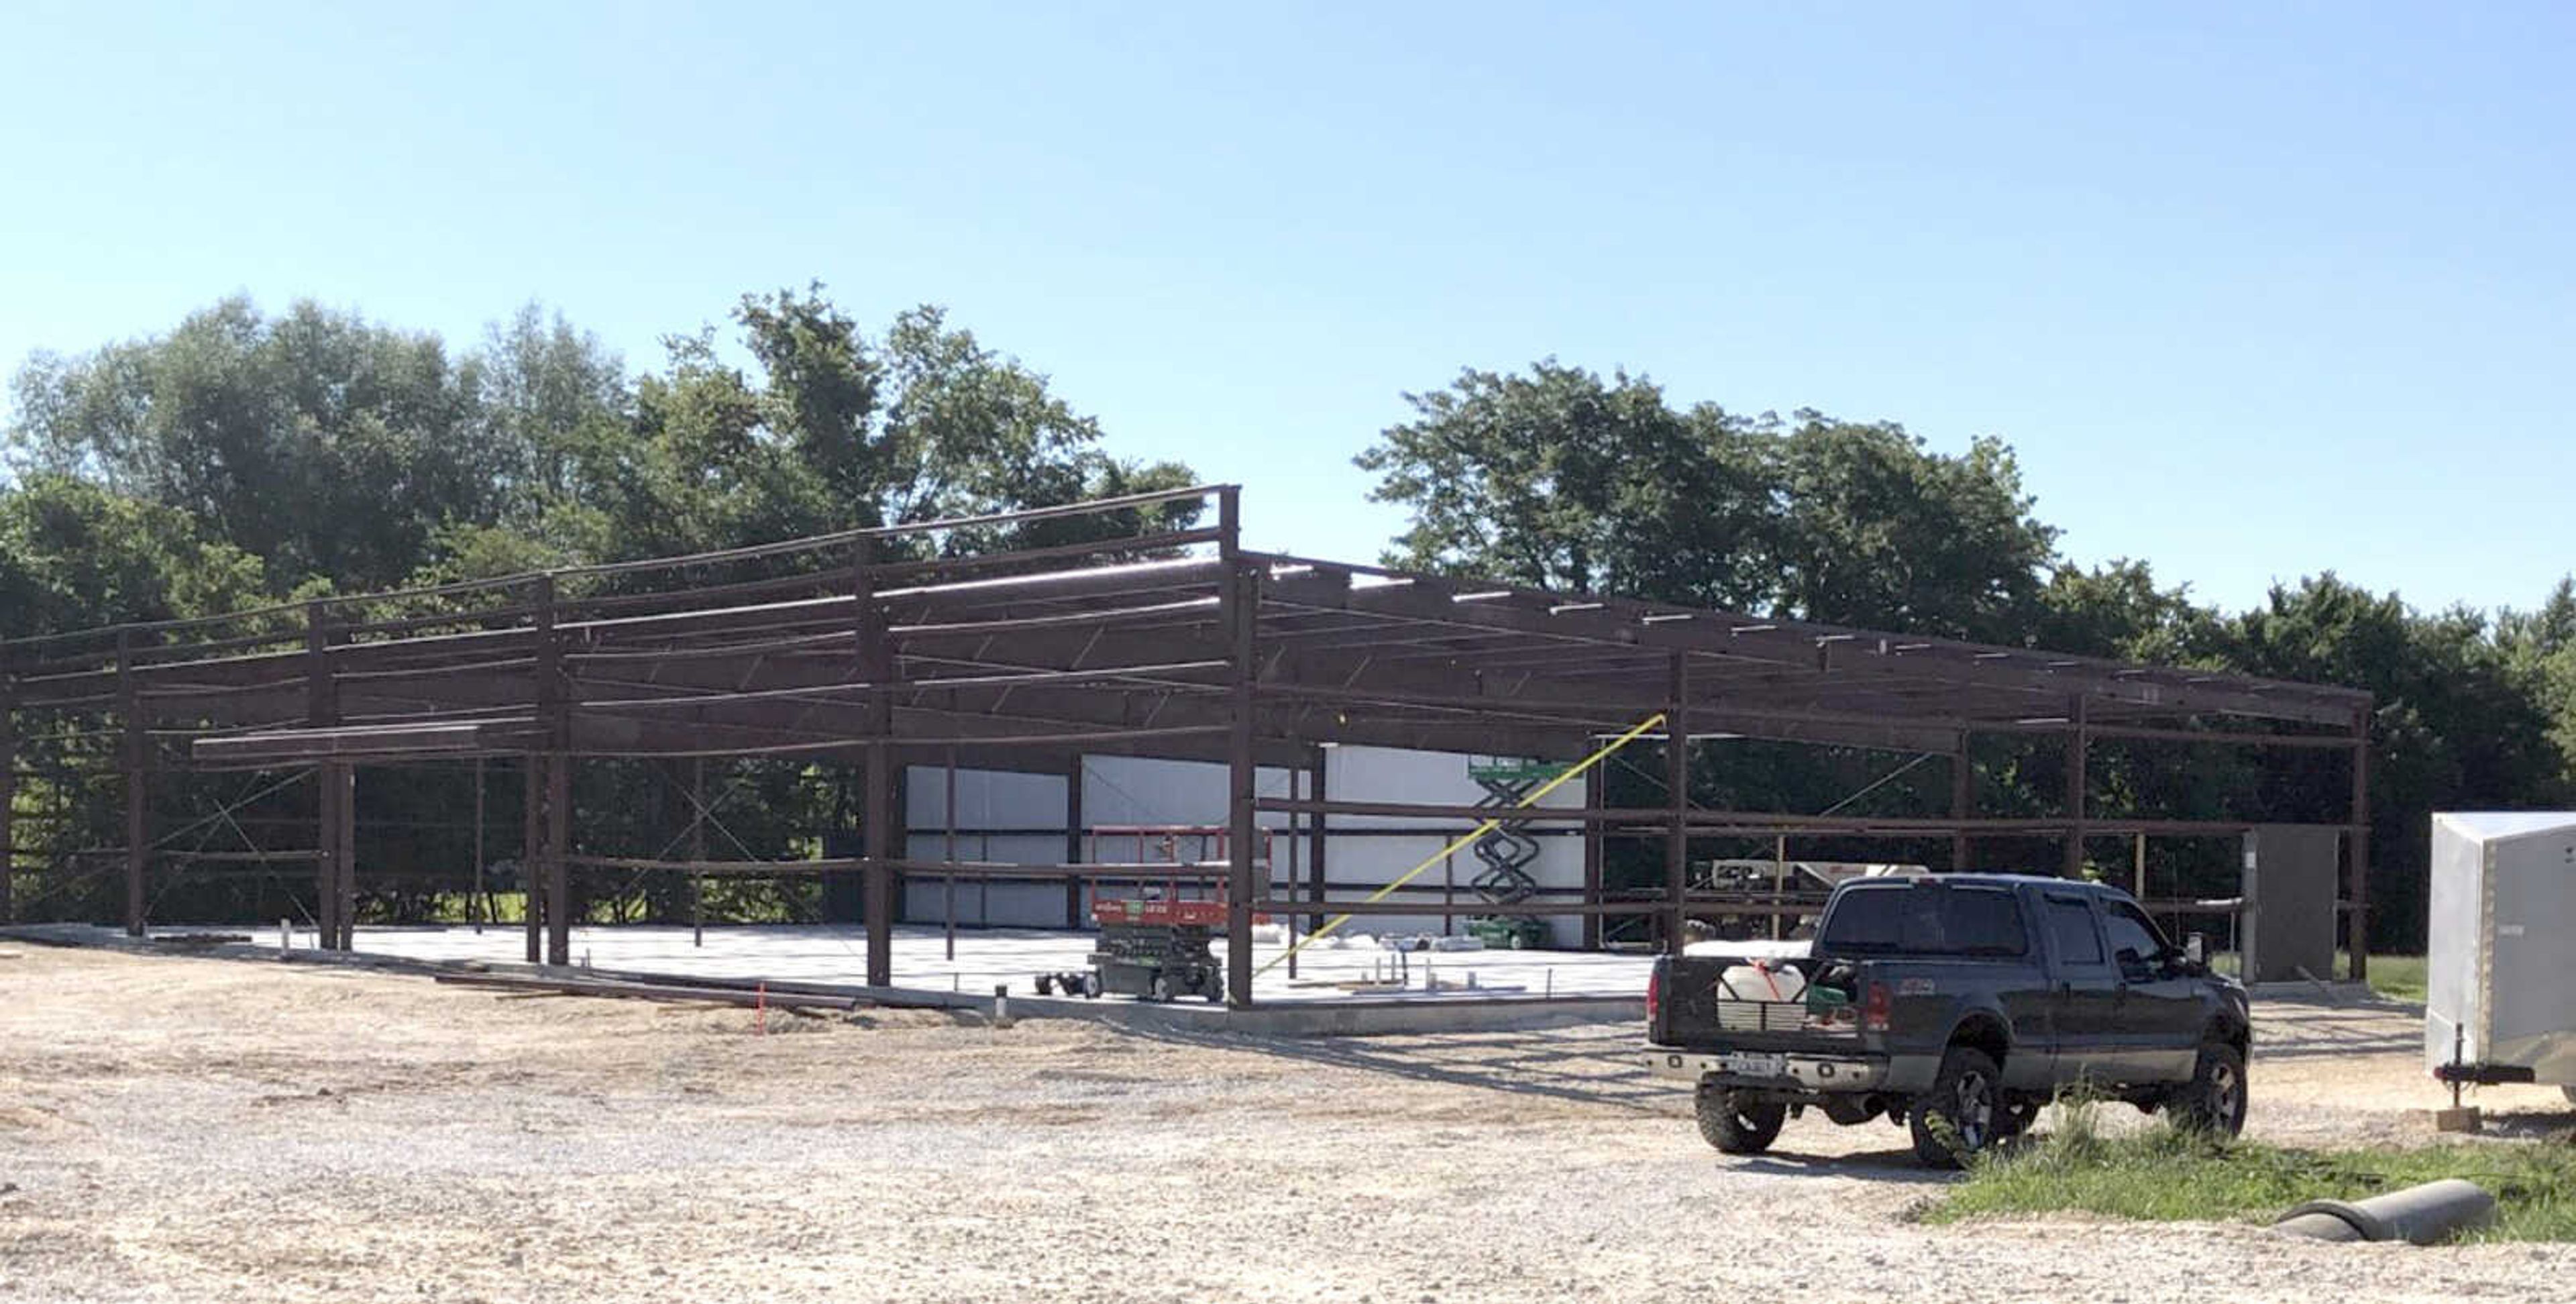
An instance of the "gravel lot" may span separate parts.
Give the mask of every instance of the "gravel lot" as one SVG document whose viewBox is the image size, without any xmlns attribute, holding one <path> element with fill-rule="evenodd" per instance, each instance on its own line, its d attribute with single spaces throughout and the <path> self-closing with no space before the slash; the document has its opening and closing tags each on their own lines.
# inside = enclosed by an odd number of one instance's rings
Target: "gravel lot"
<svg viewBox="0 0 2576 1304">
<path fill-rule="evenodd" d="M 1339 1041 L 1172 1040 L 1055 1021 L 995 1030 L 919 1013 L 832 1020 L 776 1016 L 758 1037 L 749 1011 L 496 995 L 397 976 L 1 945 L 0 1098 L 0 1300 L 1199 1300 L 1217 1298 L 1390 1301 L 1601 1298 L 1864 1300 L 2410 1300 L 2561 1297 L 2576 1267 L 2571 1247 L 2330 1248 L 2280 1242 L 2256 1228 L 2040 1221 L 1928 1229 L 1905 1216 L 1943 1180 L 1914 1168 L 1898 1129 L 1794 1123 L 1774 1156 L 1730 1161 L 1696 1140 L 1683 1098 L 1629 1068 L 1633 1028 Z M 2413 1059 L 2418 1025 L 2410 1009 L 2272 1003 L 2262 1016 L 2253 1131 L 2282 1140 L 2430 1139 L 2418 1111 L 2436 1102 Z M 2487 1095 L 2525 1133 L 2571 1123 L 2554 1090 Z"/>
</svg>

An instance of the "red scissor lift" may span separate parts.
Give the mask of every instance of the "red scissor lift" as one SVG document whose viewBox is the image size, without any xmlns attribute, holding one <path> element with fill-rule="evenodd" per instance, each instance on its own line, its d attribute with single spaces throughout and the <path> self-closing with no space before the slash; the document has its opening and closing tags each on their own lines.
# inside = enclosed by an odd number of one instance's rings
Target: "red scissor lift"
<svg viewBox="0 0 2576 1304">
<path fill-rule="evenodd" d="M 1160 850 L 1176 869 L 1204 868 L 1212 871 L 1202 881 L 1184 872 L 1165 875 L 1164 895 L 1133 899 L 1095 899 L 1091 912 L 1100 934 L 1087 973 L 1042 974 L 1035 980 L 1038 993 L 1096 996 L 1106 993 L 1164 1002 L 1195 994 L 1217 1003 L 1225 998 L 1225 971 L 1209 945 L 1226 927 L 1228 906 L 1223 894 L 1223 871 L 1228 850 L 1223 829 L 1206 826 L 1125 826 L 1099 828 L 1093 837 L 1135 838 L 1138 864 L 1164 864 L 1147 859 L 1149 846 Z M 1181 845 L 1193 837 L 1214 854 L 1209 860 L 1193 862 L 1180 859 Z M 1267 874 L 1269 831 L 1264 829 L 1256 869 Z M 1212 899 L 1172 899 L 1193 885 L 1209 892 Z"/>
</svg>

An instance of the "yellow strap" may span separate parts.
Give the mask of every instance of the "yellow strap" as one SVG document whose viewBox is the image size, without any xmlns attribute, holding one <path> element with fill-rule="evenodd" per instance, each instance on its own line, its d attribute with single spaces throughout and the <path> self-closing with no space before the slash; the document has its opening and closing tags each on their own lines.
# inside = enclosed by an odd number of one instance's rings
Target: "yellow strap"
<svg viewBox="0 0 2576 1304">
<path fill-rule="evenodd" d="M 1526 795 L 1510 809 L 1516 811 L 1530 807 L 1557 788 L 1580 775 L 1666 720 L 1664 713 L 1652 715 L 1576 765 Z M 1362 904 L 1372 904 L 1382 900 L 1451 855 L 1507 822 L 1501 816 L 1489 820 L 1444 847 L 1366 898 Z M 1289 958 L 1307 945 L 1337 930 L 1355 916 L 1345 913 L 1334 918 L 1255 970 L 1256 977 Z"/>
</svg>

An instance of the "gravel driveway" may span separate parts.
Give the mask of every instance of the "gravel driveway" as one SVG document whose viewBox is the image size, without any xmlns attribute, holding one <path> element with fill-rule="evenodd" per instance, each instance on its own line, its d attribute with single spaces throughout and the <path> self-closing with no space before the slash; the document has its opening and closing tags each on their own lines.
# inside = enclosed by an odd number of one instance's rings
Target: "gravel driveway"
<svg viewBox="0 0 2576 1304">
<path fill-rule="evenodd" d="M 847 1022 L 772 1014 L 764 1037 L 748 1011 L 490 994 L 397 976 L 1 945 L 0 1114 L 0 1300 L 1314 1300 L 1723 1299 L 1874 1300 L 2438 1300 L 2555 1296 L 2576 1276 L 2576 1249 L 2526 1246 L 2336 1249 L 2281 1242 L 2255 1228 L 2044 1221 L 1925 1229 L 1905 1217 L 1944 1180 L 1914 1167 L 1899 1129 L 1794 1123 L 1773 1156 L 1732 1161 L 1697 1141 L 1682 1097 L 1630 1068 L 1633 1028 L 1305 1042 L 1159 1038 L 1058 1021 L 996 1030 L 908 1012 Z M 2414 1111 L 2431 1104 L 2402 1007 L 2273 1006 L 2256 1066 L 2255 1132 L 2299 1141 L 2426 1136 Z M 2532 1128 L 2567 1121 L 2553 1093 L 2498 1099 Z"/>
</svg>

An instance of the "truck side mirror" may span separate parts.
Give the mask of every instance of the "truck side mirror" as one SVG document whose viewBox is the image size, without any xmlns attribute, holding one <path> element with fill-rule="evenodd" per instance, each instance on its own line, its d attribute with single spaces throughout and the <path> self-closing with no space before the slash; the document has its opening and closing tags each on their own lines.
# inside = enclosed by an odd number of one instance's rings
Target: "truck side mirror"
<svg viewBox="0 0 2576 1304">
<path fill-rule="evenodd" d="M 2182 952 L 2186 960 L 2194 966 L 2204 966 L 2207 962 L 2207 944 L 2205 935 L 2198 932 L 2187 935 Z"/>
</svg>

